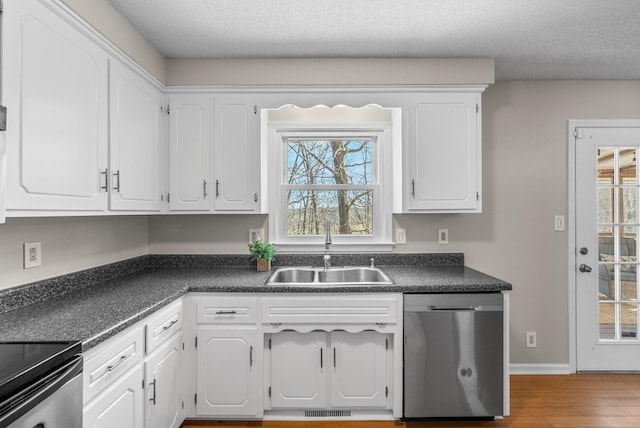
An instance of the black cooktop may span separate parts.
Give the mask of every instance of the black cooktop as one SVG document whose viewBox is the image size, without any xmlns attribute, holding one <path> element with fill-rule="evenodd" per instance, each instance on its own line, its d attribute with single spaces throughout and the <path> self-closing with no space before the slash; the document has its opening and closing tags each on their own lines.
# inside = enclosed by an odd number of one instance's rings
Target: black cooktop
<svg viewBox="0 0 640 428">
<path fill-rule="evenodd" d="M 64 342 L 0 342 L 0 402 L 51 371 L 54 370 L 81 353 L 81 343 L 74 341 Z"/>
</svg>

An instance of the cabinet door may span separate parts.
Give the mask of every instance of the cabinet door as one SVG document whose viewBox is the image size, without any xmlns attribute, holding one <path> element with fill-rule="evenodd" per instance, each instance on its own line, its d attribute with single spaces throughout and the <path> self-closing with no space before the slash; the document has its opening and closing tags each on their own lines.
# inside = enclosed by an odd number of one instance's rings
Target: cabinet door
<svg viewBox="0 0 640 428">
<path fill-rule="evenodd" d="M 259 210 L 260 175 L 259 170 L 260 147 L 259 140 L 259 120 L 257 106 L 253 101 L 253 97 L 246 95 L 227 95 L 216 97 L 215 106 L 215 135 L 214 152 L 215 174 L 215 194 L 214 207 L 216 211 L 249 211 L 254 212 Z"/>
<path fill-rule="evenodd" d="M 59 16 L 36 0 L 5 1 L 3 16 L 3 59 L 2 66 L 4 103 L 8 106 L 7 141 L 7 173 L 6 210 L 56 210 L 101 211 L 106 209 L 107 128 L 108 84 L 108 59 L 103 51 Z"/>
<path fill-rule="evenodd" d="M 461 212 L 480 211 L 480 165 L 481 157 L 479 115 L 480 95 L 475 93 L 432 93 L 411 95 L 408 99 L 408 147 L 405 156 L 408 173 L 405 191 L 407 198 L 406 209 L 410 212 L 423 211 L 446 212 Z"/>
<path fill-rule="evenodd" d="M 245 416 L 258 417 L 261 410 L 258 405 L 258 376 L 260 372 L 259 368 L 262 363 L 259 352 L 257 331 L 253 329 L 219 329 L 207 327 L 199 327 L 197 334 L 198 345 L 197 352 L 197 400 L 196 411 L 198 416 Z"/>
<path fill-rule="evenodd" d="M 178 428 L 182 422 L 183 391 L 180 373 L 181 371 L 183 336 L 181 332 L 154 352 L 145 363 L 145 376 L 147 388 L 146 396 L 145 427 L 162 428 Z"/>
<path fill-rule="evenodd" d="M 84 407 L 83 414 L 83 428 L 112 428 L 116 427 L 129 428 L 143 428 L 144 424 L 143 409 L 143 368 L 140 364 L 125 375 Z"/>
<path fill-rule="evenodd" d="M 209 95 L 177 94 L 171 96 L 170 103 L 171 110 L 170 115 L 170 210 L 198 210 L 207 211 L 211 209 L 212 191 L 211 166 L 211 148 L 213 144 L 213 117 L 212 113 L 213 97 Z"/>
<path fill-rule="evenodd" d="M 161 93 L 154 87 L 135 73 L 116 61 L 111 61 L 110 112 L 110 150 L 111 180 L 110 209 L 115 210 L 157 211 L 161 209 L 161 177 L 160 158 L 162 138 L 161 133 L 163 116 L 161 111 L 163 99 Z"/>
<path fill-rule="evenodd" d="M 331 405 L 335 406 L 355 408 L 360 407 L 372 407 L 385 408 L 388 384 L 386 380 L 386 347 L 387 335 L 371 331 L 353 333 L 334 331 L 331 335 L 331 374 Z"/>
<path fill-rule="evenodd" d="M 320 332 L 301 333 L 290 331 L 271 334 L 271 408 L 325 408 L 327 404 L 326 394 L 329 359 L 327 354 L 326 339 L 326 333 Z"/>
</svg>

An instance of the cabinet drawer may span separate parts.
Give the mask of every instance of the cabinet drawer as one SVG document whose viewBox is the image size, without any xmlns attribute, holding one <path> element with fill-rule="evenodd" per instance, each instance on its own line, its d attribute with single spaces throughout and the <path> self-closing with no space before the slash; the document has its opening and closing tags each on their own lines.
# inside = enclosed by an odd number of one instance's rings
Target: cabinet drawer
<svg viewBox="0 0 640 428">
<path fill-rule="evenodd" d="M 125 331 L 95 347 L 85 354 L 85 361 L 83 367 L 83 402 L 86 403 L 118 379 L 132 367 L 137 365 L 142 361 L 144 340 L 142 327 L 136 327 Z"/>
<path fill-rule="evenodd" d="M 257 323 L 257 297 L 206 297 L 197 299 L 197 324 L 253 324 Z"/>
<path fill-rule="evenodd" d="M 150 353 L 176 332 L 182 328 L 183 316 L 183 299 L 179 300 L 162 309 L 149 317 L 145 323 L 145 349 L 147 354 Z"/>
<path fill-rule="evenodd" d="M 262 315 L 261 322 L 266 323 L 345 323 L 349 324 L 364 323 L 383 323 L 392 324 L 397 322 L 397 298 L 381 296 L 377 297 L 334 296 L 332 297 L 284 297 L 272 298 L 266 297 L 262 299 Z"/>
</svg>

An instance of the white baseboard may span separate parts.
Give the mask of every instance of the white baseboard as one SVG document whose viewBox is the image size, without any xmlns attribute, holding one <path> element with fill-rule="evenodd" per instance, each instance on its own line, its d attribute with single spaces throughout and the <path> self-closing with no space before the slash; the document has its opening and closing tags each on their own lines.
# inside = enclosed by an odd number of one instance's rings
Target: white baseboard
<svg viewBox="0 0 640 428">
<path fill-rule="evenodd" d="M 569 374 L 571 373 L 569 364 L 518 364 L 512 363 L 510 366 L 510 375 L 556 375 Z"/>
</svg>

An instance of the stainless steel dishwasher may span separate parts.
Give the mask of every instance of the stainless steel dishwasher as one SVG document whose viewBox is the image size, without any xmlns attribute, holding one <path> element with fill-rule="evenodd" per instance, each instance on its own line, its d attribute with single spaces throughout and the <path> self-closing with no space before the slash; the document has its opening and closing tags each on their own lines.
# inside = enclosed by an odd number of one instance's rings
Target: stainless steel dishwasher
<svg viewBox="0 0 640 428">
<path fill-rule="evenodd" d="M 404 294 L 404 418 L 426 418 L 493 417 L 503 415 L 503 296 L 499 293 L 480 294 Z"/>
</svg>

